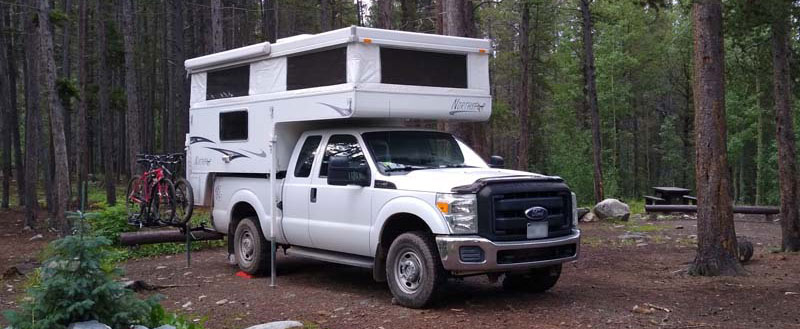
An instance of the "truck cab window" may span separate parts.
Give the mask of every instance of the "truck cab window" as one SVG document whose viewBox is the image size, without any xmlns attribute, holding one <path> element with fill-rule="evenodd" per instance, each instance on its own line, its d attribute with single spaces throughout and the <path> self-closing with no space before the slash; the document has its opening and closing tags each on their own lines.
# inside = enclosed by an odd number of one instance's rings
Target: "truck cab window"
<svg viewBox="0 0 800 329">
<path fill-rule="evenodd" d="M 321 141 L 321 136 L 309 136 L 305 141 L 300 151 L 294 171 L 294 177 L 309 177 L 315 157 L 317 149 Z"/>
<path fill-rule="evenodd" d="M 325 151 L 320 168 L 320 172 L 319 177 L 327 177 L 329 159 L 333 156 L 344 156 L 348 157 L 351 163 L 365 163 L 365 158 L 361 148 L 356 138 L 351 135 L 332 135 L 329 139 Z"/>
</svg>

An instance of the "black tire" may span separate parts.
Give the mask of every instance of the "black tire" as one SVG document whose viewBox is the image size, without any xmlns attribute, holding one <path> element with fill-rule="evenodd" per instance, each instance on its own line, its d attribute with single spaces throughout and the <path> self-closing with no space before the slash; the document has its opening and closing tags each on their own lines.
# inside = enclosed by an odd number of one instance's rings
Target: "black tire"
<svg viewBox="0 0 800 329">
<path fill-rule="evenodd" d="M 171 180 L 164 178 L 152 186 L 150 204 L 151 219 L 157 223 L 161 223 L 174 225 L 176 216 L 175 189 L 174 185 Z"/>
<path fill-rule="evenodd" d="M 507 273 L 503 281 L 503 288 L 510 291 L 514 291 L 536 293 L 542 293 L 552 288 L 557 282 L 560 276 L 562 268 L 561 264 L 540 268 L 536 268 L 524 273 Z"/>
<path fill-rule="evenodd" d="M 234 235 L 234 254 L 239 268 L 246 273 L 254 275 L 264 273 L 270 268 L 270 258 L 268 241 L 263 237 L 256 217 L 249 217 L 242 220 L 237 226 Z"/>
<path fill-rule="evenodd" d="M 145 220 L 140 217 L 144 214 L 143 210 L 144 206 L 144 191 L 143 187 L 144 183 L 142 180 L 140 175 L 134 175 L 129 181 L 127 185 L 125 199 L 126 210 L 129 222 L 140 221 Z"/>
<path fill-rule="evenodd" d="M 435 300 L 446 279 L 446 274 L 442 266 L 439 255 L 432 237 L 428 233 L 418 231 L 401 234 L 392 242 L 388 252 L 386 264 L 387 282 L 394 297 L 398 304 L 411 308 L 423 308 Z"/>
<path fill-rule="evenodd" d="M 182 225 L 188 222 L 191 218 L 193 211 L 194 203 L 194 199 L 192 187 L 186 179 L 182 178 L 178 178 L 175 182 L 176 216 L 175 221 L 177 225 Z"/>
</svg>

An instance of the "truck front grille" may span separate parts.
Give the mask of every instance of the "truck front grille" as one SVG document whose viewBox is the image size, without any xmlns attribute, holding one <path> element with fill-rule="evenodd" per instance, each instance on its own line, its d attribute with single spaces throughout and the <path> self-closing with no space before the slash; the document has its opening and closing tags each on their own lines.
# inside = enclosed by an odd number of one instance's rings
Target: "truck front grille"
<svg viewBox="0 0 800 329">
<path fill-rule="evenodd" d="M 568 244 L 570 245 L 565 245 L 531 249 L 507 250 L 501 250 L 497 252 L 497 260 L 498 264 L 515 264 L 558 259 L 570 257 L 575 255 L 578 247 L 574 244 Z"/>
</svg>

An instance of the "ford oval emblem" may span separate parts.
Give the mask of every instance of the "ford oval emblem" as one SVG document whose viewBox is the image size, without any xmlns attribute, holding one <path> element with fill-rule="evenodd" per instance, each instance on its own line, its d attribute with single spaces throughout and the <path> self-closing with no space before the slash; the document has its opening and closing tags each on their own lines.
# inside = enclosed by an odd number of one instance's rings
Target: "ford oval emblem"
<svg viewBox="0 0 800 329">
<path fill-rule="evenodd" d="M 526 217 L 531 220 L 534 221 L 546 220 L 549 215 L 549 211 L 545 208 L 537 206 L 528 209 L 524 211 L 525 217 Z"/>
</svg>

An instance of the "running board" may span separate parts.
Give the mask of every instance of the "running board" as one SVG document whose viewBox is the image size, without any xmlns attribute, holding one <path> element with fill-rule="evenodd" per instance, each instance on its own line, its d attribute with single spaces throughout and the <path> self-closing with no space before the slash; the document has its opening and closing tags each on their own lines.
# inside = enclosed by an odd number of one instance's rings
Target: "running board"
<svg viewBox="0 0 800 329">
<path fill-rule="evenodd" d="M 359 267 L 366 268 L 373 268 L 373 258 L 349 254 L 303 247 L 293 246 L 292 247 L 285 249 L 285 253 L 289 255 L 323 261 Z"/>
</svg>

